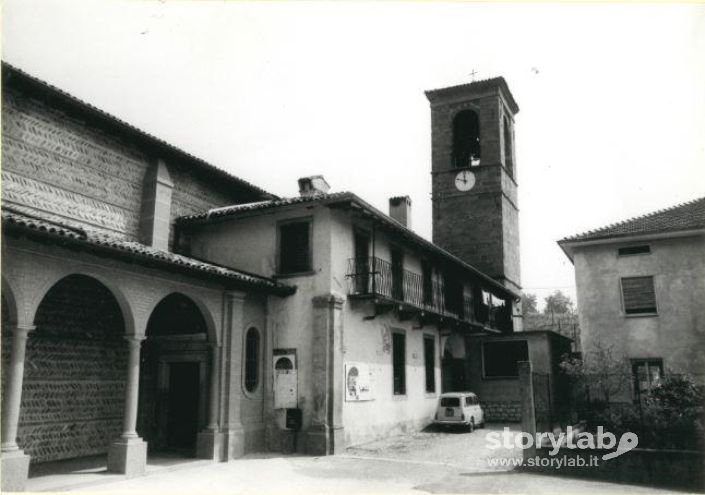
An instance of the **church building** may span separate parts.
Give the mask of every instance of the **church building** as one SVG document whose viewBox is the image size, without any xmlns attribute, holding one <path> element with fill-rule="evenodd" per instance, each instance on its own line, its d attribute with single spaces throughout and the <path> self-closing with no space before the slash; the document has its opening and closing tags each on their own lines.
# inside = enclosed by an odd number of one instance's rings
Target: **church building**
<svg viewBox="0 0 705 495">
<path fill-rule="evenodd" d="M 109 471 L 135 476 L 142 474 L 150 457 L 165 452 L 226 462 L 250 452 L 279 451 L 325 455 L 393 433 L 421 429 L 431 421 L 441 391 L 468 389 L 489 368 L 508 380 L 515 367 L 502 352 L 478 356 L 472 339 L 511 340 L 521 328 L 517 187 L 514 148 L 514 116 L 519 109 L 502 77 L 428 92 L 432 118 L 433 243 L 411 230 L 411 198 L 394 196 L 383 213 L 352 192 L 332 192 L 322 176 L 300 178 L 298 195 L 281 198 L 230 174 L 9 65 L 3 63 L 2 154 L 2 490 L 23 490 L 30 465 L 103 454 Z"/>
</svg>

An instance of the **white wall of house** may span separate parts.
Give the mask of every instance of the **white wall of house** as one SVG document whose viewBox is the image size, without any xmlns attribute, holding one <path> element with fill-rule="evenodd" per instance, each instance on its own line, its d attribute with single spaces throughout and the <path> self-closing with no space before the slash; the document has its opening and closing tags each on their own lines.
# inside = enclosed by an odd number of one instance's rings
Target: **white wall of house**
<svg viewBox="0 0 705 495">
<path fill-rule="evenodd" d="M 629 359 L 659 358 L 663 360 L 664 370 L 694 374 L 699 381 L 705 382 L 705 238 L 701 235 L 634 242 L 612 243 L 576 247 L 574 257 L 583 352 L 589 357 L 596 344 L 601 343 L 612 347 L 614 355 Z M 653 315 L 626 315 L 623 307 L 620 278 L 635 276 L 653 276 L 657 310 Z M 648 254 L 618 256 L 618 248 L 636 244 L 649 244 L 652 251 Z"/>
</svg>

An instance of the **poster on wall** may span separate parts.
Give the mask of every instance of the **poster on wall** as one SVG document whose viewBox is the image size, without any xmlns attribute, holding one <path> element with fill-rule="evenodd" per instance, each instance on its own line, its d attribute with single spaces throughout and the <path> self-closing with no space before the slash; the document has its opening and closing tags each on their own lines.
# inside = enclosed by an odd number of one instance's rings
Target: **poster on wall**
<svg viewBox="0 0 705 495">
<path fill-rule="evenodd" d="M 368 365 L 363 363 L 345 363 L 345 371 L 346 401 L 364 401 L 373 400 L 371 382 L 371 373 Z"/>
</svg>

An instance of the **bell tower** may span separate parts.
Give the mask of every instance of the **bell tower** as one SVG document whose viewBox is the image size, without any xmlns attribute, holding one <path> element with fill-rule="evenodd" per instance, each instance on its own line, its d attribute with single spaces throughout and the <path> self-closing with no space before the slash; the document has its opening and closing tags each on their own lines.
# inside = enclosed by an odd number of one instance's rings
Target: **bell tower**
<svg viewBox="0 0 705 495">
<path fill-rule="evenodd" d="M 431 106 L 432 138 L 432 174 L 433 242 L 512 289 L 520 291 L 519 233 L 516 172 L 514 148 L 514 117 L 519 109 L 504 79 L 499 77 L 462 85 L 426 91 Z"/>
</svg>

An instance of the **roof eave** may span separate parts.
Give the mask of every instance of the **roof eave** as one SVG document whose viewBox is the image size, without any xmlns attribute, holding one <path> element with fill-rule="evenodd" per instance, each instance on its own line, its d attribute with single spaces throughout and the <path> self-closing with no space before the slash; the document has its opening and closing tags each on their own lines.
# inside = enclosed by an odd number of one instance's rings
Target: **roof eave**
<svg viewBox="0 0 705 495">
<path fill-rule="evenodd" d="M 204 279 L 215 280 L 229 289 L 237 289 L 283 296 L 295 294 L 297 287 L 279 284 L 268 286 L 263 283 L 250 282 L 221 274 L 196 269 L 186 265 L 178 264 L 103 244 L 96 244 L 84 239 L 65 236 L 42 230 L 36 230 L 16 223 L 3 222 L 2 228 L 3 234 L 7 232 L 15 232 L 38 241 L 58 244 L 62 247 L 77 249 L 112 258 L 135 262 L 143 266 L 163 268 Z"/>
</svg>

